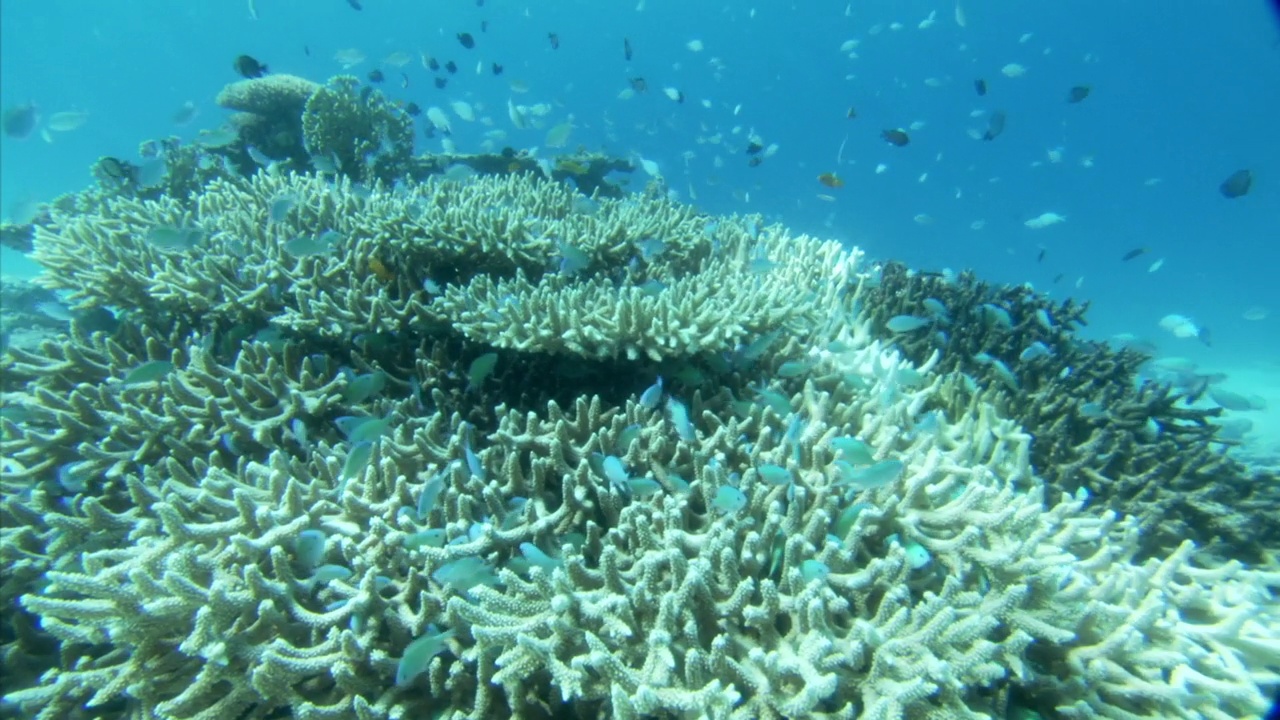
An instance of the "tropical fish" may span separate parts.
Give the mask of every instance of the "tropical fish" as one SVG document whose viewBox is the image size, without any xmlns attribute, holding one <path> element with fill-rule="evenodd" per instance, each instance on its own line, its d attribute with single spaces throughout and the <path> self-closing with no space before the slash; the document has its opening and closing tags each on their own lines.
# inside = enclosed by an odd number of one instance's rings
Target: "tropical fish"
<svg viewBox="0 0 1280 720">
<path fill-rule="evenodd" d="M 499 356 L 494 352 L 490 352 L 482 355 L 474 359 L 469 367 L 468 374 L 468 389 L 478 389 L 494 370 Z"/>
<path fill-rule="evenodd" d="M 836 173 L 823 173 L 816 178 L 823 185 L 830 188 L 840 188 L 844 186 L 844 182 Z"/>
<path fill-rule="evenodd" d="M 988 122 L 988 126 L 982 137 L 983 140 L 988 141 L 993 140 L 1000 135 L 1004 131 L 1006 120 L 1005 112 L 997 110 L 990 115 Z"/>
<path fill-rule="evenodd" d="M 1250 191 L 1253 180 L 1252 172 L 1247 169 L 1237 170 L 1219 185 L 1219 192 L 1228 199 L 1232 199 L 1244 196 Z"/>
<path fill-rule="evenodd" d="M 34 103 L 25 103 L 9 108 L 3 112 L 3 131 L 7 136 L 17 139 L 24 139 L 33 134 L 39 123 L 39 113 L 37 107 Z"/>
<path fill-rule="evenodd" d="M 985 96 L 988 88 L 985 80 L 980 78 L 974 80 L 974 88 L 976 93 L 980 96 Z"/>
<path fill-rule="evenodd" d="M 931 323 L 930 319 L 916 316 L 906 315 L 898 315 L 886 321 L 886 328 L 895 333 L 904 333 L 913 331 L 929 325 Z"/>
<path fill-rule="evenodd" d="M 318 566 L 324 557 L 326 546 L 326 537 L 323 531 L 316 529 L 308 529 L 300 532 L 294 542 L 294 551 L 300 565 L 309 570 Z"/>
<path fill-rule="evenodd" d="M 1128 261 L 1136 258 L 1150 251 L 1149 249 L 1144 247 L 1138 247 L 1126 252 L 1121 259 L 1123 261 Z"/>
<path fill-rule="evenodd" d="M 462 46 L 467 49 L 473 49 L 475 46 L 475 41 L 472 35 L 466 32 L 457 33 L 456 37 Z"/>
<path fill-rule="evenodd" d="M 740 489 L 731 486 L 725 485 L 719 488 L 711 503 L 712 509 L 721 514 L 735 514 L 747 505 L 747 497 Z"/>
<path fill-rule="evenodd" d="M 1054 225 L 1065 221 L 1066 217 L 1054 212 L 1045 212 L 1024 222 L 1024 226 L 1033 229 L 1040 229 Z"/>
<path fill-rule="evenodd" d="M 269 72 L 267 65 L 261 63 L 252 57 L 247 55 L 238 55 L 233 62 L 233 67 L 237 73 L 246 78 L 251 79 L 261 77 Z"/>
<path fill-rule="evenodd" d="M 87 112 L 79 111 L 65 111 L 52 114 L 46 125 L 49 130 L 60 132 L 67 132 L 79 128 L 87 122 L 89 115 Z"/>
<path fill-rule="evenodd" d="M 882 131 L 881 136 L 885 141 L 893 145 L 900 147 L 906 146 L 911 141 L 906 130 L 899 128 L 897 129 L 889 129 Z"/>
<path fill-rule="evenodd" d="M 406 648 L 397 666 L 395 685 L 403 688 L 419 675 L 426 672 L 432 658 L 448 650 L 447 641 L 454 637 L 456 631 L 452 630 L 437 632 L 433 626 L 428 626 L 428 632 L 411 643 Z"/>
<path fill-rule="evenodd" d="M 1090 95 L 1091 87 L 1082 85 L 1071 87 L 1067 95 L 1067 103 L 1079 103 Z"/>
<path fill-rule="evenodd" d="M 431 577 L 442 585 L 457 592 L 463 592 L 480 584 L 492 585 L 497 583 L 498 579 L 492 567 L 481 558 L 473 556 L 468 556 L 441 566 L 432 573 Z"/>
</svg>

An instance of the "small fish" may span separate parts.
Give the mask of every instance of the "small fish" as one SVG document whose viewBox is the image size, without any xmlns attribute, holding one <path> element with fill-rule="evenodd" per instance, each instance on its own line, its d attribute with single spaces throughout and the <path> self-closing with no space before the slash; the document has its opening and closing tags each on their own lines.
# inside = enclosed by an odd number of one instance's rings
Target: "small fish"
<svg viewBox="0 0 1280 720">
<path fill-rule="evenodd" d="M 696 439 L 695 429 L 690 419 L 686 406 L 678 400 L 669 396 L 666 401 L 666 407 L 669 419 L 675 428 L 678 436 L 683 440 L 692 441 Z"/>
<path fill-rule="evenodd" d="M 444 77 L 434 77 L 434 84 L 437 89 L 444 89 L 447 85 L 448 79 Z M 428 128 L 429 130 L 432 128 Z"/>
<path fill-rule="evenodd" d="M 497 76 L 502 74 L 504 70 L 503 66 L 495 62 L 493 62 L 491 69 L 493 75 Z"/>
<path fill-rule="evenodd" d="M 899 128 L 897 129 L 889 129 L 882 131 L 881 136 L 885 141 L 893 145 L 900 147 L 906 146 L 910 141 L 909 134 L 903 129 Z"/>
<path fill-rule="evenodd" d="M 434 627 L 428 626 L 428 632 L 409 644 L 398 664 L 395 682 L 396 687 L 405 687 L 419 675 L 427 671 L 431 660 L 436 656 L 448 650 L 447 641 L 454 637 L 456 631 L 450 630 L 442 632 L 436 632 Z M 347 0 L 353 4 L 354 0 Z"/>
<path fill-rule="evenodd" d="M 1126 252 L 1121 258 L 1122 261 L 1129 261 L 1149 252 L 1149 249 L 1145 247 L 1138 247 Z"/>
<path fill-rule="evenodd" d="M 840 188 L 844 186 L 844 182 L 836 173 L 824 173 L 816 177 L 819 183 L 829 188 Z"/>
<path fill-rule="evenodd" d="M 360 475 L 368 464 L 371 458 L 373 449 L 373 441 L 363 441 L 353 445 L 350 449 L 343 465 L 340 476 L 344 482 Z"/>
<path fill-rule="evenodd" d="M 1237 170 L 1219 185 L 1219 190 L 1222 195 L 1229 199 L 1237 198 L 1245 195 L 1250 191 L 1253 180 L 1252 172 L 1247 169 Z"/>
<path fill-rule="evenodd" d="M 985 96 L 987 93 L 987 82 L 983 79 L 979 78 L 974 80 L 974 88 L 976 93 L 980 96 Z"/>
<path fill-rule="evenodd" d="M 385 388 L 387 379 L 385 373 L 375 372 L 362 375 L 349 377 L 347 385 L 343 391 L 343 397 L 348 403 L 359 404 L 377 395 Z"/>
<path fill-rule="evenodd" d="M 553 50 L 559 49 L 560 44 L 558 34 L 554 32 L 548 32 L 548 38 L 549 42 Z"/>
<path fill-rule="evenodd" d="M 683 103 L 685 98 L 684 93 L 679 89 L 672 87 L 665 87 L 663 90 L 664 94 L 670 99 L 678 103 Z"/>
<path fill-rule="evenodd" d="M 171 362 L 164 360 L 154 360 L 143 363 L 129 371 L 123 379 L 122 383 L 126 386 L 159 381 L 175 369 Z"/>
<path fill-rule="evenodd" d="M 358 11 L 362 11 L 362 3 L 358 0 L 346 0 L 347 4 L 352 8 Z"/>
<path fill-rule="evenodd" d="M 269 220 L 275 223 L 282 222 L 296 204 L 297 200 L 296 196 L 290 193 L 285 193 L 273 199 L 269 208 L 268 215 Z"/>
<path fill-rule="evenodd" d="M 1023 362 L 1029 362 L 1044 357 L 1050 356 L 1052 353 L 1046 345 L 1039 341 L 1035 341 L 1020 353 L 1019 360 Z"/>
<path fill-rule="evenodd" d="M 747 498 L 743 492 L 737 488 L 726 485 L 719 488 L 711 504 L 713 510 L 720 514 L 734 514 L 747 506 Z"/>
<path fill-rule="evenodd" d="M 473 37 L 470 33 L 462 32 L 463 33 L 458 33 L 456 37 L 462 46 L 467 49 L 473 49 L 475 46 L 475 41 Z"/>
<path fill-rule="evenodd" d="M 161 225 L 150 228 L 145 237 L 147 243 L 158 250 L 167 251 L 183 251 L 190 250 L 203 236 L 203 232 L 197 228 L 181 228 L 168 225 Z"/>
<path fill-rule="evenodd" d="M 52 114 L 46 125 L 49 130 L 60 132 L 68 132 L 77 129 L 86 123 L 90 114 L 83 111 L 65 111 Z"/>
<path fill-rule="evenodd" d="M 583 251 L 568 244 L 561 240 L 556 242 L 561 256 L 559 267 L 559 273 L 566 276 L 575 274 L 591 265 L 591 258 Z"/>
<path fill-rule="evenodd" d="M 1041 262 L 1044 260 L 1047 250 L 1042 246 L 1039 250 L 1037 257 L 1037 262 Z M 1126 255 L 1125 259 L 1129 259 Z"/>
<path fill-rule="evenodd" d="M 630 61 L 633 56 L 633 50 L 630 42 L 628 38 L 624 38 L 624 56 L 625 60 Z"/>
<path fill-rule="evenodd" d="M 451 60 L 446 62 L 445 66 L 445 70 L 450 74 L 456 74 L 457 70 L 457 64 Z"/>
<path fill-rule="evenodd" d="M 931 319 L 908 315 L 899 315 L 891 318 L 885 324 L 886 328 L 895 333 L 904 333 L 911 332 L 931 324 Z"/>
<path fill-rule="evenodd" d="M 777 486 L 787 485 L 793 481 L 792 473 L 786 468 L 776 464 L 767 463 L 761 465 L 756 468 L 757 473 L 761 480 L 767 484 Z"/>
<path fill-rule="evenodd" d="M 982 137 L 983 140 L 988 141 L 994 140 L 998 136 L 1003 133 L 1006 122 L 1006 116 L 1004 112 L 997 110 L 990 115 L 988 122 L 988 126 Z"/>
<path fill-rule="evenodd" d="M 295 556 L 301 565 L 309 570 L 316 568 L 324 558 L 326 543 L 326 537 L 323 531 L 316 529 L 302 530 L 295 539 L 294 544 Z"/>
<path fill-rule="evenodd" d="M 171 121 L 175 124 L 181 126 L 185 125 L 191 122 L 197 114 L 197 107 L 193 101 L 186 101 L 171 117 Z"/>
<path fill-rule="evenodd" d="M 648 88 L 646 80 L 642 77 L 634 77 L 629 79 L 629 83 L 632 89 L 640 93 L 646 92 Z"/>
<path fill-rule="evenodd" d="M 281 247 L 285 252 L 295 257 L 303 257 L 321 255 L 329 252 L 338 235 L 335 231 L 330 230 L 318 236 L 300 236 L 284 242 Z"/>
<path fill-rule="evenodd" d="M 848 106 L 846 113 L 846 119 L 855 119 L 857 116 L 856 108 L 853 106 Z"/>
<path fill-rule="evenodd" d="M 247 55 L 241 55 L 236 57 L 233 67 L 237 73 L 246 78 L 251 79 L 261 77 L 269 72 L 267 65 L 261 63 L 252 57 Z"/>
<path fill-rule="evenodd" d="M 492 585 L 497 583 L 498 579 L 492 567 L 479 557 L 467 556 L 455 561 L 445 564 L 433 572 L 431 576 L 435 581 L 448 588 L 458 592 L 463 592 L 480 584 Z"/>
<path fill-rule="evenodd" d="M 1080 102 L 1087 98 L 1090 93 L 1091 87 L 1081 85 L 1072 87 L 1067 94 L 1067 102 L 1072 104 Z"/>
<path fill-rule="evenodd" d="M 663 389 L 663 380 L 660 375 L 654 384 L 645 390 L 641 395 L 638 403 L 643 407 L 651 410 L 657 407 L 662 397 Z"/>
<path fill-rule="evenodd" d="M 381 83 L 386 79 L 384 74 L 380 69 L 375 69 L 367 72 L 367 79 L 373 83 Z"/>
<path fill-rule="evenodd" d="M 1045 212 L 1038 216 L 1030 219 L 1024 222 L 1025 226 L 1032 229 L 1042 229 L 1065 221 L 1066 217 L 1054 212 Z"/>
<path fill-rule="evenodd" d="M 492 373 L 496 366 L 498 358 L 497 353 L 491 352 L 482 355 L 473 360 L 469 367 L 468 374 L 469 389 L 478 389 L 483 383 Z"/>
</svg>

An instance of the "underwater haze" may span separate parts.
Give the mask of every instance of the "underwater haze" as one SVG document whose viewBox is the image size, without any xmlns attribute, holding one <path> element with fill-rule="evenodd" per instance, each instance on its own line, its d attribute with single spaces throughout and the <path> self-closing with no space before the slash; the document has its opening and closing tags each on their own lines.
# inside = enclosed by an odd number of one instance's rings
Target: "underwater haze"
<svg viewBox="0 0 1280 720">
<path fill-rule="evenodd" d="M 0 274 L 4 278 L 0 394 L 0 541 L 0 657 L 16 679 L 0 703 L 3 717 L 105 717 L 928 717 L 1261 717 L 1280 682 L 1280 11 L 1273 2 L 1157 0 L 432 0 L 4 0 L 0 5 Z"/>
</svg>

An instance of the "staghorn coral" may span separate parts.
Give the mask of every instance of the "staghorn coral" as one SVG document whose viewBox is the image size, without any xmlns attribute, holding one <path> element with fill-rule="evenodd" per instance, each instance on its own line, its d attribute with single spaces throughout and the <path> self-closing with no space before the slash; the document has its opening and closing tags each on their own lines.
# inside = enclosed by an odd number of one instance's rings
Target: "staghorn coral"
<svg viewBox="0 0 1280 720">
<path fill-rule="evenodd" d="M 467 336 L 494 346 L 540 351 L 555 343 L 574 349 L 573 332 L 606 334 L 575 351 L 589 357 L 645 354 L 653 358 L 730 349 L 753 334 L 818 325 L 849 280 L 849 268 L 834 263 L 838 246 L 772 231 L 755 236 L 727 221 L 714 239 L 705 234 L 705 220 L 665 200 L 602 200 L 589 214 L 578 211 L 571 189 L 525 176 L 474 179 L 464 183 L 430 181 L 407 193 L 357 193 L 345 178 L 331 185 L 317 176 L 259 174 L 247 181 L 211 183 L 193 209 L 168 197 L 156 201 L 108 200 L 98 213 L 59 214 L 37 233 L 35 257 L 49 269 L 45 285 L 71 291 L 69 298 L 82 306 L 113 304 L 158 323 L 177 316 L 211 331 L 238 324 L 270 325 L 303 336 L 350 339 L 362 333 L 407 333 L 424 324 L 445 323 Z M 588 257 L 599 271 L 640 259 L 636 243 L 655 236 L 666 244 L 662 255 L 625 272 L 632 288 L 620 294 L 603 277 L 577 282 L 547 273 L 567 243 Z M 201 238 L 189 251 L 157 248 L 147 237 L 157 227 L 200 228 Z M 331 232 L 341 238 L 330 253 L 296 259 L 286 250 L 286 240 Z M 433 300 L 421 286 L 430 277 L 453 280 L 444 296 Z M 283 220 L 270 220 L 271 205 L 283 197 L 295 203 Z M 373 260 L 396 270 L 390 285 L 370 269 Z M 668 286 L 652 294 L 642 281 L 664 281 Z M 768 262 L 768 270 L 752 270 L 747 263 Z M 711 258 L 712 242 L 718 243 L 721 257 Z M 529 321 L 536 319 L 554 324 L 540 328 Z M 542 281 L 535 288 L 521 273 Z"/>
<path fill-rule="evenodd" d="M 1220 557 L 1259 557 L 1259 549 L 1280 544 L 1280 498 L 1272 485 L 1250 477 L 1246 467 L 1223 454 L 1210 419 L 1217 411 L 1177 407 L 1179 397 L 1170 388 L 1136 383 L 1138 368 L 1148 358 L 1131 350 L 1114 350 L 1103 344 L 1081 340 L 1071 330 L 1084 322 L 1085 307 L 1068 301 L 1058 306 L 1025 287 L 993 287 L 963 273 L 953 282 L 941 277 L 911 273 L 898 264 L 885 266 L 880 284 L 870 291 L 866 305 L 873 328 L 883 328 L 885 320 L 897 314 L 925 314 L 924 299 L 935 298 L 947 307 L 952 321 L 932 331 L 893 336 L 896 344 L 919 363 L 936 350 L 945 350 L 942 367 L 981 379 L 982 386 L 1005 388 L 991 366 L 974 360 L 982 352 L 1017 368 L 1019 391 L 1001 391 L 1000 407 L 1037 437 L 1031 460 L 1038 474 L 1054 487 L 1069 493 L 1084 487 L 1109 508 L 1139 520 L 1146 553 L 1170 553 L 1189 537 Z M 1013 327 L 1003 328 L 983 319 L 984 303 L 1013 310 Z M 1018 355 L 1034 342 L 1043 343 L 1052 353 L 1031 363 L 1018 362 Z M 953 411 L 962 409 L 967 393 L 955 393 Z M 1084 411 L 1086 403 L 1106 408 L 1104 415 Z"/>
<path fill-rule="evenodd" d="M 46 572 L 48 585 L 23 597 L 23 605 L 76 659 L 8 699 L 47 718 L 122 701 L 131 716 L 210 718 L 288 707 L 295 717 L 394 717 L 445 709 L 452 718 L 529 714 L 558 702 L 626 717 L 695 711 L 712 717 L 911 717 L 924 712 L 1001 716 L 1014 689 L 1033 689 L 1039 705 L 1084 717 L 1116 708 L 1168 717 L 1221 717 L 1258 712 L 1264 700 L 1255 683 L 1280 680 L 1243 671 L 1276 666 L 1277 611 L 1265 594 L 1280 578 L 1232 565 L 1202 572 L 1188 563 L 1191 544 L 1163 562 L 1127 565 L 1136 547 L 1136 524 L 1110 513 L 1086 514 L 1081 499 L 1047 498 L 1030 470 L 1030 438 L 987 404 L 926 434 L 905 431 L 946 384 L 925 365 L 922 388 L 883 402 L 903 361 L 878 345 L 843 334 L 846 352 L 822 359 L 826 370 L 863 381 L 831 393 L 808 386 L 798 399 L 806 426 L 795 441 L 786 440 L 772 411 L 757 406 L 745 418 L 725 421 L 714 400 L 693 400 L 699 439 L 678 439 L 662 414 L 635 404 L 607 409 L 598 398 L 541 415 L 509 412 L 467 461 L 474 434 L 458 416 L 415 417 L 407 400 L 379 409 L 395 421 L 364 471 L 344 484 L 339 461 L 351 449 L 319 441 L 304 458 L 276 449 L 261 462 L 241 458 L 234 466 L 171 458 L 125 477 L 132 506 L 113 513 L 91 497 L 69 513 L 90 536 L 130 536 L 130 547 L 91 550 Z M 908 465 L 903 480 L 862 494 L 840 488 L 831 439 L 850 432 Z M 666 478 L 678 472 L 694 480 L 689 488 L 640 499 L 596 474 L 590 453 L 610 449 L 632 424 L 641 430 L 622 458 L 628 468 Z M 432 620 L 457 630 L 458 638 L 426 670 L 430 695 L 390 685 L 398 652 Z M 500 585 L 450 590 L 432 578 L 448 562 L 467 557 L 498 563 Z M 327 532 L 323 560 L 350 569 L 348 579 L 314 581 L 291 548 L 306 527 Z M 521 542 L 560 550 L 557 566 L 520 569 L 515 561 Z M 746 507 L 732 514 L 715 510 L 716 489 L 735 482 L 749 497 Z M 443 493 L 424 516 L 412 510 L 427 481 L 443 472 Z M 795 484 L 772 485 L 753 469 L 764 461 L 788 464 Z M 444 530 L 439 545 L 412 541 L 426 526 Z M 926 549 L 928 563 L 908 563 L 907 544 Z M 811 559 L 830 570 L 815 580 L 800 570 Z M 863 504 L 851 521 L 836 523 L 855 498 Z M 1180 618 L 1180 624 L 1156 623 L 1153 608 Z"/>
</svg>

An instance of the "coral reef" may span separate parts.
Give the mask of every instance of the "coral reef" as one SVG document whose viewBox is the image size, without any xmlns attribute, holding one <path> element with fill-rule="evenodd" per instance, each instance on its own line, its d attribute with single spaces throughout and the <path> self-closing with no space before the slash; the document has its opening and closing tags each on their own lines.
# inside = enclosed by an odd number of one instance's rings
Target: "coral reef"
<svg viewBox="0 0 1280 720">
<path fill-rule="evenodd" d="M 879 335 L 892 340 L 910 359 L 920 362 L 944 348 L 942 367 L 980 379 L 979 385 L 1005 388 L 998 405 L 1035 437 L 1031 464 L 1051 486 L 1071 494 L 1083 487 L 1109 508 L 1138 519 L 1147 553 L 1168 553 L 1190 538 L 1220 557 L 1260 558 L 1265 549 L 1280 547 L 1280 489 L 1222 452 L 1229 443 L 1219 439 L 1212 419 L 1218 411 L 1179 407 L 1181 396 L 1169 387 L 1137 383 L 1138 368 L 1149 358 L 1131 349 L 1115 350 L 1102 343 L 1081 340 L 1071 330 L 1082 323 L 1085 308 L 1068 301 L 1058 306 L 1026 287 L 993 287 L 965 273 L 954 279 L 912 272 L 892 263 L 884 268 L 879 285 L 869 292 L 866 308 Z M 946 308 L 947 316 L 916 332 L 894 333 L 884 326 L 890 318 L 903 314 L 929 316 L 929 299 Z M 997 358 L 1005 368 L 1017 367 L 1016 388 L 1009 388 L 1008 379 L 988 358 Z M 1038 342 L 1049 351 L 1028 362 L 1020 356 Z"/>
<path fill-rule="evenodd" d="M 1218 453 L 1206 417 L 1174 406 L 1166 390 L 1131 385 L 1138 357 L 1079 342 L 1084 310 L 1017 289 L 870 267 L 859 250 L 761 225 L 760 217 L 708 217 L 657 194 L 589 198 L 538 171 L 412 178 L 399 112 L 342 77 L 310 92 L 300 116 L 308 157 L 337 156 L 340 173 L 240 163 L 241 144 L 194 194 L 103 192 L 52 204 L 34 229 L 34 257 L 48 269 L 39 282 L 71 305 L 70 317 L 44 341 L 4 352 L 0 452 L 0 648 L 7 715 L 41 718 L 469 718 L 530 717 L 899 718 L 1012 717 L 1237 718 L 1259 716 L 1280 681 L 1280 571 L 1268 533 L 1250 565 L 1218 557 L 1237 548 L 1238 520 L 1277 509 L 1267 492 L 1219 491 L 1204 475 L 1238 472 Z M 249 82 L 227 91 L 244 110 L 267 84 Z M 108 307 L 118 324 L 98 327 L 81 313 Z M 1106 407 L 1107 422 L 1084 410 L 1087 402 Z"/>
</svg>

